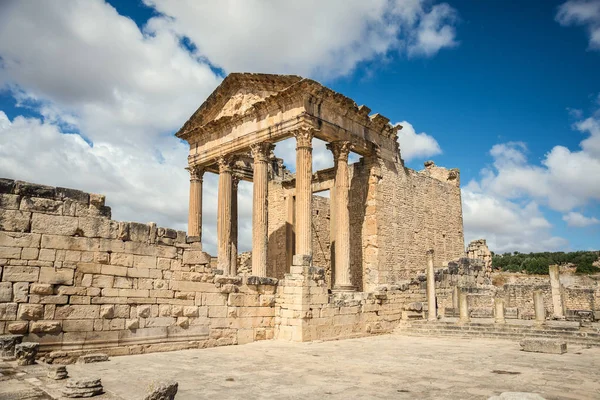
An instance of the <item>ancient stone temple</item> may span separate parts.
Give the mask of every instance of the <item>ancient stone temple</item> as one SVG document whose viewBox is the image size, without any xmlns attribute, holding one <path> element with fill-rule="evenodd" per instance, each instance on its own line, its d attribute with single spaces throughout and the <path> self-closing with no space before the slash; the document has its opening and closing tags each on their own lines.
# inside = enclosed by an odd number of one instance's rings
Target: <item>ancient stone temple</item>
<svg viewBox="0 0 600 400">
<path fill-rule="evenodd" d="M 438 266 L 464 255 L 462 213 L 458 170 L 441 168 L 428 161 L 423 172 L 406 168 L 401 157 L 402 143 L 398 143 L 397 133 L 401 126 L 392 126 L 387 118 L 370 110 L 312 80 L 295 76 L 256 74 L 230 74 L 183 126 L 176 135 L 189 143 L 190 151 L 188 159 L 190 176 L 189 234 L 201 241 L 202 176 L 208 172 L 219 174 L 218 203 L 218 267 L 227 274 L 236 275 L 237 244 L 237 181 L 242 180 L 253 181 L 252 258 L 252 275 L 282 278 L 289 273 L 294 254 L 312 256 L 311 266 L 325 268 L 327 285 L 335 291 L 372 291 L 377 285 L 394 283 L 412 276 L 426 265 L 426 250 L 434 249 Z M 312 170 L 312 149 L 313 137 L 325 141 L 334 158 L 334 168 L 319 171 Z M 275 158 L 272 151 L 277 142 L 293 137 L 296 141 L 296 171 L 292 175 L 284 166 L 285 160 Z M 359 162 L 349 165 L 348 158 L 351 151 L 361 156 Z M 330 199 L 313 196 L 318 192 L 330 190 Z"/>
</svg>

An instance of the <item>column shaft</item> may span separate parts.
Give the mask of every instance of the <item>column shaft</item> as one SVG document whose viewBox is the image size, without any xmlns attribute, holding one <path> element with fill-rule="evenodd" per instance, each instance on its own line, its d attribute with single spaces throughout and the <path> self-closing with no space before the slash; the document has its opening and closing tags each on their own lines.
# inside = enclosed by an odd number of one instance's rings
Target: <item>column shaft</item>
<svg viewBox="0 0 600 400">
<path fill-rule="evenodd" d="M 533 294 L 534 305 L 535 317 L 536 322 L 541 324 L 545 322 L 546 313 L 543 298 L 543 292 L 540 290 L 535 290 Z"/>
<path fill-rule="evenodd" d="M 549 268 L 549 273 L 551 288 L 553 307 L 553 315 L 555 319 L 563 319 L 564 317 L 563 304 L 562 300 L 561 287 L 559 277 L 559 265 L 550 265 Z"/>
<path fill-rule="evenodd" d="M 499 323 L 501 324 L 505 323 L 505 316 L 504 299 L 495 297 L 497 298 L 494 298 L 495 314 L 495 323 Z"/>
<path fill-rule="evenodd" d="M 468 295 L 466 291 L 462 290 L 460 290 L 459 295 L 459 323 L 468 323 L 470 320 L 468 302 Z"/>
<path fill-rule="evenodd" d="M 295 239 L 296 251 L 296 255 L 307 255 L 312 257 L 312 140 L 313 134 L 311 129 L 300 129 L 294 132 L 297 141 L 296 154 L 296 235 Z"/>
<path fill-rule="evenodd" d="M 253 207 L 252 230 L 252 274 L 256 276 L 267 277 L 268 226 L 268 161 L 270 152 L 272 148 L 272 143 L 260 143 L 251 146 L 251 150 L 254 161 L 253 184 Z"/>
<path fill-rule="evenodd" d="M 237 275 L 238 246 L 238 191 L 239 177 L 234 174 L 232 177 L 232 188 L 231 211 L 231 231 L 230 270 L 229 275 L 233 276 Z"/>
<path fill-rule="evenodd" d="M 201 238 L 202 224 L 202 194 L 203 176 L 204 170 L 199 167 L 191 166 L 187 168 L 190 174 L 190 189 L 189 200 L 188 223 L 188 236 L 196 236 Z"/>
<path fill-rule="evenodd" d="M 351 143 L 347 141 L 336 141 L 328 144 L 328 148 L 333 152 L 335 167 L 335 172 L 334 195 L 333 200 L 335 204 L 333 208 L 335 213 L 334 228 L 332 234 L 334 238 L 335 270 L 334 290 L 354 290 L 351 280 L 350 261 L 350 239 L 349 234 L 350 224 L 348 204 L 349 204 L 349 186 L 348 157 L 351 147 Z"/>
<path fill-rule="evenodd" d="M 437 319 L 436 301 L 435 284 L 434 261 L 434 249 L 427 250 L 427 285 L 426 287 L 427 291 L 428 313 L 428 321 L 436 321 Z"/>
<path fill-rule="evenodd" d="M 218 252 L 217 257 L 218 269 L 222 270 L 224 274 L 230 274 L 231 270 L 230 266 L 231 262 L 231 231 L 232 209 L 231 205 L 232 195 L 232 171 L 231 160 L 222 156 L 219 160 L 218 208 L 217 221 Z"/>
</svg>

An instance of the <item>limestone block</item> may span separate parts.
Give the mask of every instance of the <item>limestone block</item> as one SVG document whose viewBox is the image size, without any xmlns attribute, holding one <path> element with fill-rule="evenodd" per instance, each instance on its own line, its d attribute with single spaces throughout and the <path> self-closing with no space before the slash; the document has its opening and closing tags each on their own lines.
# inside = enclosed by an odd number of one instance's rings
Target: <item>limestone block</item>
<svg viewBox="0 0 600 400">
<path fill-rule="evenodd" d="M 74 189 L 60 187 L 56 187 L 55 192 L 56 198 L 63 200 L 66 199 L 70 199 L 83 204 L 89 204 L 89 200 L 90 196 L 88 193 L 78 190 Z"/>
<path fill-rule="evenodd" d="M 184 306 L 183 309 L 183 316 L 188 317 L 198 317 L 198 307 L 194 306 Z"/>
<path fill-rule="evenodd" d="M 67 295 L 84 296 L 89 295 L 87 292 L 89 288 L 81 286 L 57 286 L 56 292 L 60 295 Z"/>
<path fill-rule="evenodd" d="M 66 320 L 62 321 L 62 330 L 65 332 L 88 332 L 94 330 L 94 320 L 90 319 L 85 320 Z"/>
<path fill-rule="evenodd" d="M 31 220 L 31 232 L 36 233 L 45 233 L 58 235 L 73 236 L 78 232 L 78 220 L 76 217 L 64 216 L 57 216 L 37 213 L 33 213 Z"/>
<path fill-rule="evenodd" d="M 100 264 L 109 264 L 110 260 L 110 253 L 108 252 L 94 252 L 93 255 L 93 261 Z"/>
<path fill-rule="evenodd" d="M 34 283 L 30 285 L 30 292 L 31 294 L 42 295 L 52 295 L 53 293 L 53 285 L 50 284 Z"/>
<path fill-rule="evenodd" d="M 36 260 L 38 257 L 39 253 L 39 249 L 35 248 L 23 248 L 22 252 L 21 253 L 21 259 L 26 260 Z"/>
<path fill-rule="evenodd" d="M 114 305 L 114 317 L 117 318 L 129 318 L 130 314 L 130 308 L 132 308 L 128 305 Z"/>
<path fill-rule="evenodd" d="M 141 318 L 146 318 L 150 317 L 151 313 L 151 306 L 149 305 L 139 305 L 137 308 L 137 316 Z"/>
<path fill-rule="evenodd" d="M 21 366 L 32 365 L 35 363 L 35 358 L 39 349 L 39 343 L 31 343 L 22 343 L 15 346 L 15 356 L 17 360 L 17 364 Z"/>
<path fill-rule="evenodd" d="M 48 321 L 44 320 L 42 321 L 37 321 L 31 322 L 30 329 L 31 333 L 37 333 L 54 334 L 62 332 L 62 321 Z"/>
<path fill-rule="evenodd" d="M 118 223 L 102 217 L 78 217 L 78 226 L 82 236 L 93 238 L 117 238 Z"/>
<path fill-rule="evenodd" d="M 176 323 L 176 319 L 172 317 L 156 317 L 152 318 L 147 318 L 145 321 L 145 328 L 160 327 L 165 327 L 173 325 Z"/>
<path fill-rule="evenodd" d="M 133 278 L 149 278 L 150 276 L 150 269 L 146 268 L 127 268 L 127 276 Z"/>
<path fill-rule="evenodd" d="M 50 304 L 44 306 L 44 319 L 46 320 L 50 320 L 54 319 L 55 312 L 56 308 L 56 305 Z"/>
<path fill-rule="evenodd" d="M 91 297 L 89 296 L 84 296 L 70 295 L 68 303 L 73 304 L 82 305 L 91 304 Z"/>
<path fill-rule="evenodd" d="M 139 321 L 136 317 L 136 319 L 126 319 L 125 324 L 126 329 L 131 330 L 138 329 L 139 327 Z"/>
<path fill-rule="evenodd" d="M 123 276 L 121 277 L 127 276 L 127 272 L 128 268 L 127 267 L 108 265 L 102 265 L 101 270 L 102 275 L 106 275 Z"/>
<path fill-rule="evenodd" d="M 103 388 L 100 379 L 78 379 L 80 380 L 69 379 L 66 385 L 62 390 L 63 395 L 68 398 L 85 398 L 94 396 L 99 395 L 103 393 Z"/>
<path fill-rule="evenodd" d="M 22 196 L 35 197 L 49 198 L 54 199 L 55 195 L 55 187 L 26 182 L 20 181 L 15 181 L 14 186 L 13 192 Z"/>
<path fill-rule="evenodd" d="M 19 304 L 18 313 L 18 319 L 23 320 L 38 320 L 43 318 L 44 314 L 44 306 L 39 304 Z"/>
<path fill-rule="evenodd" d="M 7 324 L 7 329 L 9 333 L 14 334 L 26 334 L 28 330 L 29 323 L 26 321 L 19 321 L 15 322 L 11 322 Z"/>
<path fill-rule="evenodd" d="M 567 343 L 561 340 L 543 339 L 525 339 L 520 342 L 521 349 L 522 351 L 531 352 L 547 353 L 556 354 L 562 354 L 567 352 Z"/>
<path fill-rule="evenodd" d="M 95 287 L 104 288 L 112 288 L 113 286 L 114 280 L 114 276 L 106 275 L 93 275 L 91 286 Z"/>
<path fill-rule="evenodd" d="M 21 248 L 11 247 L 0 247 L 0 258 L 5 259 L 20 259 L 21 257 L 21 253 L 22 249 Z"/>
<path fill-rule="evenodd" d="M 99 274 L 101 273 L 101 269 L 103 265 L 98 263 L 94 263 L 80 262 L 82 263 L 77 263 L 77 272 L 80 272 L 88 274 Z"/>
<path fill-rule="evenodd" d="M 202 296 L 203 296 L 202 303 L 203 305 L 214 306 L 212 305 L 217 305 L 222 306 L 227 304 L 227 300 L 228 296 L 223 294 L 217 293 L 203 293 Z"/>
<path fill-rule="evenodd" d="M 0 209 L 13 210 L 17 210 L 19 209 L 21 197 L 17 195 L 11 194 L 0 194 Z"/>
<path fill-rule="evenodd" d="M 103 353 L 90 353 L 92 354 L 88 354 L 82 355 L 78 358 L 77 363 L 80 364 L 84 364 L 109 361 L 109 359 L 108 355 Z"/>
<path fill-rule="evenodd" d="M 20 204 L 20 210 L 25 211 L 29 211 L 38 213 L 42 213 L 55 215 L 59 215 L 59 216 L 63 214 L 63 202 L 51 199 L 45 198 L 27 197 L 23 197 Z"/>
<path fill-rule="evenodd" d="M 73 285 L 74 275 L 74 270 L 69 268 L 64 268 L 58 269 L 46 267 L 42 267 L 40 270 L 39 281 L 41 283 L 54 284 L 69 285 Z"/>
<path fill-rule="evenodd" d="M 226 318 L 227 316 L 228 307 L 226 306 L 217 306 L 213 305 L 208 307 L 208 317 L 211 318 Z"/>
<path fill-rule="evenodd" d="M 0 282 L 0 303 L 4 303 L 12 301 L 12 296 L 13 292 L 12 288 L 13 284 L 10 282 Z"/>
<path fill-rule="evenodd" d="M 115 307 L 112 305 L 102 305 L 100 308 L 100 318 L 109 319 L 114 318 L 115 311 Z"/>
<path fill-rule="evenodd" d="M 211 258 L 209 254 L 199 250 L 188 250 L 186 249 L 183 254 L 183 264 L 204 264 L 202 265 L 210 264 L 210 260 Z"/>
<path fill-rule="evenodd" d="M 0 193 L 13 193 L 13 192 L 15 185 L 15 181 L 11 179 L 1 178 L 0 179 Z"/>
<path fill-rule="evenodd" d="M 16 282 L 13 286 L 13 301 L 17 303 L 24 303 L 28 302 L 29 298 L 29 282 Z"/>
<path fill-rule="evenodd" d="M 17 232 L 4 232 L 0 231 L 0 246 L 13 247 L 40 247 L 41 236 L 40 234 Z M 1 215 L 0 220 L 1 222 Z"/>
<path fill-rule="evenodd" d="M 133 267 L 138 268 L 156 268 L 157 264 L 157 257 L 151 256 L 146 256 L 134 255 L 133 258 Z"/>
<path fill-rule="evenodd" d="M 149 232 L 150 228 L 149 225 L 133 222 L 129 222 L 129 237 L 131 241 L 147 243 L 149 240 Z"/>
<path fill-rule="evenodd" d="M 40 296 L 39 303 L 42 304 L 67 304 L 69 301 L 69 297 L 64 295 L 50 295 L 46 296 Z"/>
<path fill-rule="evenodd" d="M 113 287 L 116 288 L 128 289 L 133 287 L 133 280 L 134 279 L 120 276 L 115 276 L 113 284 Z"/>
<path fill-rule="evenodd" d="M 149 388 L 149 392 L 144 400 L 174 400 L 176 394 L 178 390 L 178 383 L 174 381 L 165 381 L 163 382 L 154 382 L 150 384 Z"/>
<path fill-rule="evenodd" d="M 0 209 L 0 230 L 4 231 L 23 232 L 29 232 L 31 225 L 31 213 L 18 210 L 8 210 Z"/>
<path fill-rule="evenodd" d="M 57 306 L 55 313 L 55 318 L 59 320 L 66 319 L 90 319 L 99 318 L 99 313 L 100 305 L 66 305 L 64 306 Z"/>
</svg>

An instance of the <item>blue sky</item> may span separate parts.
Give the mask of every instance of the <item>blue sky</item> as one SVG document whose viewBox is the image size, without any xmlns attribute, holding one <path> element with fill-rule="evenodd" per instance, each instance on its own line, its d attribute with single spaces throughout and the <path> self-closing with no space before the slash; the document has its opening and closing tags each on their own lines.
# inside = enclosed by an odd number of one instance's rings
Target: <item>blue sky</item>
<svg viewBox="0 0 600 400">
<path fill-rule="evenodd" d="M 438 165 L 461 168 L 466 240 L 486 236 L 493 251 L 516 251 L 599 249 L 600 230 L 600 143 L 600 18 L 600 0 L 506 2 L 498 0 L 474 1 L 377 0 L 367 5 L 360 1 L 329 2 L 314 15 L 315 5 L 283 2 L 267 8 L 266 3 L 226 1 L 190 7 L 161 0 L 92 2 L 59 1 L 36 8 L 31 2 L 6 2 L 0 10 L 0 113 L 0 171 L 0 175 L 50 184 L 67 185 L 106 194 L 115 218 L 155 222 L 185 230 L 187 193 L 184 146 L 171 136 L 228 72 L 241 71 L 301 74 L 315 79 L 405 126 L 399 143 L 408 167 L 421 169 L 423 161 L 432 158 Z M 216 209 L 211 199 L 205 203 L 207 249 L 214 245 L 213 228 Z M 250 236 L 249 209 L 240 210 L 242 250 Z M 205 198 L 215 197 L 215 176 L 207 180 Z M 290 156 L 290 145 L 281 144 L 278 155 Z M 240 187 L 240 196 L 251 196 L 251 186 Z"/>
</svg>

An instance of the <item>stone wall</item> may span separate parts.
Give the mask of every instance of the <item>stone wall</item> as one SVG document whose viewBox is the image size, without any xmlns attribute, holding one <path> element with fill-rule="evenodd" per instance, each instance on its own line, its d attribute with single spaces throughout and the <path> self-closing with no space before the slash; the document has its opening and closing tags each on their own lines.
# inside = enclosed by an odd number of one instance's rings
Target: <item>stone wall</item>
<svg viewBox="0 0 600 400">
<path fill-rule="evenodd" d="M 76 190 L 36 185 L 24 182 L 0 179 L 0 333 L 17 333 L 26 335 L 25 340 L 40 342 L 42 352 L 52 352 L 54 358 L 65 356 L 59 351 L 84 352 L 100 349 L 111 354 L 131 354 L 143 352 L 237 344 L 272 338 L 274 330 L 276 280 L 268 278 L 220 276 L 210 265 L 211 257 L 202 251 L 200 243 L 188 243 L 185 233 L 149 224 L 114 221 L 110 219 L 110 209 L 104 205 L 104 196 L 84 193 Z"/>
</svg>

